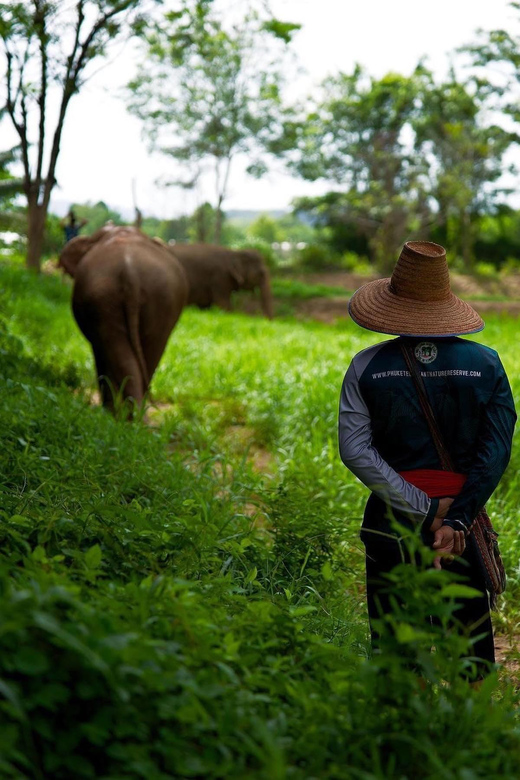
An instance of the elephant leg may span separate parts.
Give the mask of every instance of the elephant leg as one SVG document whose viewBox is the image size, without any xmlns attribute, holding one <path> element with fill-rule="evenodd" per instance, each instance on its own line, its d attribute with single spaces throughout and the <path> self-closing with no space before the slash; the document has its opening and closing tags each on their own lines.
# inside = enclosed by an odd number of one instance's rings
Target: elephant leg
<svg viewBox="0 0 520 780">
<path fill-rule="evenodd" d="M 163 354 L 170 335 L 177 320 L 177 316 L 174 320 L 157 323 L 153 329 L 145 329 L 140 335 L 140 339 L 149 379 L 150 381 Z"/>
<path fill-rule="evenodd" d="M 145 390 L 143 379 L 139 363 L 129 342 L 127 341 L 119 342 L 112 339 L 107 339 L 92 345 L 93 349 L 99 384 L 103 405 L 113 411 L 115 406 L 115 399 L 120 390 L 123 399 L 132 399 L 138 404 L 142 403 Z"/>
<path fill-rule="evenodd" d="M 161 334 L 160 337 L 154 338 L 144 338 L 142 341 L 142 347 L 149 378 L 151 379 L 163 354 L 170 332 L 166 334 Z"/>
</svg>

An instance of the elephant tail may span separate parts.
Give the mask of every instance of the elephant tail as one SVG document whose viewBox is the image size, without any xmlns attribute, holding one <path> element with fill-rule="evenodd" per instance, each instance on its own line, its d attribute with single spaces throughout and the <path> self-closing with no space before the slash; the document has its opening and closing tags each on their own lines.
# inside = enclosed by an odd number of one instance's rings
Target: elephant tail
<svg viewBox="0 0 520 780">
<path fill-rule="evenodd" d="M 140 283 L 135 269 L 130 258 L 126 256 L 125 261 L 123 277 L 123 303 L 129 340 L 141 372 L 143 392 L 147 391 L 150 379 L 141 344 L 139 332 L 140 292 Z"/>
</svg>

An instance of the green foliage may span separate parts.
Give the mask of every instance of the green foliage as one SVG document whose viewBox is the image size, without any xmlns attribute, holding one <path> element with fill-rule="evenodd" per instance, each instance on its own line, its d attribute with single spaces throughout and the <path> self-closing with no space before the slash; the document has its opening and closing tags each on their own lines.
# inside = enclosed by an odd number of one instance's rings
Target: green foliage
<svg viewBox="0 0 520 780">
<path fill-rule="evenodd" d="M 224 215 L 221 231 L 221 244 L 230 247 L 237 247 L 247 244 L 247 237 L 245 231 L 237 224 L 227 219 L 227 215 Z M 255 244 L 254 240 L 251 244 L 251 246 Z"/>
<path fill-rule="evenodd" d="M 210 203 L 206 202 L 196 208 L 194 212 L 189 219 L 187 230 L 187 234 L 191 242 L 210 243 L 218 243 L 216 233 L 217 214 L 215 210 Z"/>
<path fill-rule="evenodd" d="M 350 208 L 348 196 L 341 192 L 329 192 L 323 196 L 298 198 L 293 203 L 294 212 L 310 221 L 315 232 L 314 240 L 318 237 L 336 252 L 352 251 L 364 255 L 368 255 L 369 247 L 367 237 L 357 225 L 355 219 L 350 220 L 347 216 Z M 308 243 L 313 243 L 311 238 Z"/>
<path fill-rule="evenodd" d="M 296 214 L 288 213 L 276 217 L 266 213 L 261 213 L 253 219 L 246 217 L 226 217 L 223 230 L 223 243 L 237 248 L 241 246 L 255 248 L 261 251 L 269 267 L 273 270 L 282 265 L 292 265 L 297 263 L 299 250 L 308 242 L 312 242 L 316 238 L 315 229 L 301 220 Z M 229 229 L 235 227 L 240 231 L 241 235 L 232 236 Z"/>
<path fill-rule="evenodd" d="M 263 23 L 263 29 L 271 33 L 276 37 L 281 38 L 285 43 L 289 43 L 294 33 L 300 29 L 301 29 L 301 25 L 292 23 L 283 22 L 276 19 L 272 19 Z"/>
<path fill-rule="evenodd" d="M 322 284 L 309 284 L 295 279 L 275 277 L 272 282 L 273 295 L 278 298 L 293 300 L 305 300 L 318 297 L 335 297 L 350 296 L 353 291 L 348 291 L 344 288 L 340 287 L 329 286 Z"/>
<path fill-rule="evenodd" d="M 331 268 L 335 265 L 336 258 L 334 252 L 326 246 L 321 244 L 308 244 L 298 252 L 298 264 L 307 270 L 319 271 Z"/>
<path fill-rule="evenodd" d="M 362 275 L 370 275 L 374 273 L 374 269 L 366 257 L 361 257 L 354 252 L 345 252 L 341 257 L 340 262 L 341 268 Z"/>
<path fill-rule="evenodd" d="M 187 216 L 182 216 L 180 217 L 163 221 L 157 233 L 153 234 L 158 236 L 167 243 L 168 241 L 172 240 L 184 243 L 188 242 L 189 236 L 190 218 Z M 145 220 L 143 228 L 146 229 L 147 221 Z"/>
<path fill-rule="evenodd" d="M 513 270 L 520 257 L 520 213 L 510 207 L 502 205 L 492 214 L 483 214 L 476 224 L 474 250 L 476 259 L 486 261 L 505 271 L 509 267 Z"/>
<path fill-rule="evenodd" d="M 279 258 L 275 251 L 269 242 L 261 239 L 253 239 L 244 236 L 242 239 L 226 242 L 231 248 L 238 249 L 254 249 L 260 252 L 268 268 L 274 270 L 279 266 Z"/>
<path fill-rule="evenodd" d="M 304 243 L 311 243 L 315 238 L 314 227 L 301 219 L 297 213 L 286 213 L 277 220 L 277 225 L 281 235 L 280 237 L 281 241 L 287 241 L 293 244 Z"/>
<path fill-rule="evenodd" d="M 22 191 L 22 181 L 16 178 L 10 173 L 9 168 L 12 163 L 16 161 L 19 155 L 20 147 L 18 146 L 9 149 L 0 151 L 0 231 L 9 230 L 14 229 L 12 212 L 14 196 Z M 2 107 L 0 110 L 0 123 L 4 118 L 6 108 Z"/>
<path fill-rule="evenodd" d="M 18 146 L 0 152 L 0 202 L 3 212 L 12 205 L 12 197 L 22 191 L 22 181 L 14 177 L 9 171 L 9 166 L 16 161 L 19 156 L 20 147 Z M 0 108 L 0 121 L 4 118 L 5 108 Z"/>
<path fill-rule="evenodd" d="M 91 235 L 110 221 L 117 225 L 125 224 L 121 214 L 107 206 L 102 200 L 96 203 L 74 204 L 72 207 L 79 221 L 86 220 L 86 224 L 81 230 L 81 234 Z"/>
<path fill-rule="evenodd" d="M 474 267 L 475 275 L 486 278 L 496 278 L 498 274 L 495 266 L 491 263 L 481 262 L 477 262 Z"/>
<path fill-rule="evenodd" d="M 76 4 L 63 3 L 58 0 L 30 3 L 13 1 L 0 3 L 0 51 L 6 58 L 6 102 L 9 118 L 19 139 L 23 169 L 24 193 L 27 198 L 28 216 L 38 228 L 29 232 L 27 252 L 27 266 L 39 270 L 42 249 L 43 235 L 51 193 L 56 183 L 56 170 L 66 114 L 72 96 L 78 92 L 88 74 L 92 61 L 104 55 L 110 42 L 123 31 L 131 32 L 141 0 L 84 0 Z M 49 118 L 54 112 L 55 120 L 49 126 Z M 60 108 L 51 112 L 50 106 Z"/>
<path fill-rule="evenodd" d="M 259 215 L 253 223 L 248 228 L 248 235 L 255 239 L 259 239 L 269 244 L 276 242 L 281 242 L 284 238 L 282 231 L 277 221 L 265 213 Z"/>
<path fill-rule="evenodd" d="M 229 26 L 225 18 L 218 16 L 211 3 L 186 3 L 179 13 L 166 13 L 164 18 L 146 38 L 146 57 L 138 75 L 128 84 L 129 111 L 142 119 L 151 145 L 183 164 L 184 171 L 182 179 L 170 183 L 192 189 L 206 170 L 210 169 L 216 195 L 215 208 L 216 214 L 215 241 L 220 244 L 221 234 L 222 205 L 227 195 L 231 161 L 240 153 L 249 155 L 248 172 L 257 178 L 265 173 L 266 166 L 263 154 L 277 126 L 280 113 L 280 90 L 283 79 L 280 66 L 281 46 L 275 46 L 275 39 L 287 41 L 296 26 L 270 19 L 262 20 L 258 14 L 251 14 Z"/>
<path fill-rule="evenodd" d="M 318 97 L 312 97 L 308 114 L 299 118 L 294 110 L 285 124 L 285 137 L 279 141 L 278 153 L 287 156 L 289 166 L 305 179 L 334 181 L 341 189 L 316 198 L 302 198 L 295 203 L 296 208 L 311 215 L 315 224 L 330 228 L 328 239 L 335 248 L 366 254 L 384 272 L 390 270 L 400 246 L 412 237 L 432 237 L 463 258 L 467 271 L 473 263 L 477 219 L 480 214 L 489 214 L 506 191 L 500 180 L 505 170 L 505 155 L 518 136 L 489 121 L 489 101 L 493 91 L 488 79 L 467 77 L 465 81 L 452 70 L 447 79 L 437 83 L 421 62 L 411 77 L 390 73 L 379 79 L 372 78 L 358 65 L 351 74 L 341 73 L 326 80 Z"/>
<path fill-rule="evenodd" d="M 290 165 L 303 177 L 312 180 L 323 178 L 338 183 L 344 188 L 342 221 L 356 224 L 369 243 L 373 260 L 384 270 L 397 248 L 412 231 L 416 221 L 422 222 L 423 185 L 424 167 L 420 156 L 411 154 L 404 137 L 412 124 L 417 111 L 420 82 L 415 74 L 408 78 L 391 72 L 379 80 L 371 77 L 357 65 L 351 74 L 342 73 L 326 80 L 322 86 L 321 100 L 314 100 L 309 114 L 298 123 L 291 122 L 288 131 L 292 146 L 298 151 L 290 154 Z"/>
<path fill-rule="evenodd" d="M 65 241 L 64 229 L 63 229 L 60 218 L 53 214 L 48 214 L 47 216 L 44 236 L 42 250 L 42 257 L 46 258 L 53 257 L 57 257 L 64 245 Z"/>
<path fill-rule="evenodd" d="M 452 69 L 448 80 L 436 85 L 430 73 L 423 76 L 423 104 L 425 108 L 414 124 L 418 148 L 429 161 L 433 184 L 432 193 L 438 205 L 440 227 L 444 234 L 443 243 L 453 252 L 463 257 L 466 271 L 470 270 L 474 260 L 475 218 L 481 213 L 489 213 L 498 196 L 503 194 L 504 189 L 500 182 L 504 171 L 503 158 L 515 137 L 497 124 L 489 124 L 485 112 L 490 84 L 484 81 L 461 83 Z"/>
<path fill-rule="evenodd" d="M 446 571 L 409 567 L 395 575 L 393 584 L 407 600 L 407 613 L 395 614 L 394 646 L 384 655 L 369 659 L 362 588 L 363 556 L 357 536 L 366 492 L 338 461 L 335 428 L 339 385 L 352 353 L 380 339 L 347 323 L 336 327 L 252 318 L 220 312 L 184 311 L 154 378 L 147 424 L 120 422 L 88 402 L 94 380 L 90 350 L 70 317 L 70 286 L 54 275 L 36 279 L 15 265 L 0 265 L 0 426 L 3 433 L 0 460 L 0 774 L 7 778 L 245 778 L 435 778 L 517 778 L 519 746 L 515 689 L 492 678 L 476 693 L 458 677 L 468 645 L 444 630 L 460 587 Z M 516 525 L 518 454 L 515 450 L 510 468 L 490 505 L 511 575 L 502 620 L 517 620 L 519 542 Z M 488 322 L 487 342 L 499 348 L 518 395 L 517 329 L 515 323 L 498 317 Z M 411 659 L 428 682 L 423 691 L 408 664 Z M 440 616 L 440 629 L 423 621 L 426 610 Z"/>
</svg>

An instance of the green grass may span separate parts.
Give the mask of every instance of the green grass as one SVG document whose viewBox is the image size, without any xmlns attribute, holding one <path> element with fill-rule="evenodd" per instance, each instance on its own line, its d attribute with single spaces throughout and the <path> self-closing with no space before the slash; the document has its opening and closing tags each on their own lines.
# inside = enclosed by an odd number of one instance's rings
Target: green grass
<svg viewBox="0 0 520 780">
<path fill-rule="evenodd" d="M 351 296 L 354 291 L 341 286 L 335 286 L 323 284 L 315 284 L 304 281 L 301 279 L 294 279 L 287 276 L 278 276 L 274 275 L 272 279 L 272 284 L 273 294 L 279 302 L 292 302 L 308 300 L 314 298 L 347 298 Z M 464 296 L 466 300 L 471 301 L 494 302 L 501 303 L 516 300 L 503 293 L 486 292 L 488 293 L 470 294 Z"/>
<path fill-rule="evenodd" d="M 274 276 L 272 280 L 272 285 L 273 295 L 278 299 L 285 299 L 290 301 L 297 300 L 307 300 L 312 298 L 321 297 L 329 298 L 332 297 L 349 297 L 353 292 L 342 287 L 319 284 L 311 284 L 296 279 L 282 278 Z"/>
<path fill-rule="evenodd" d="M 475 295 L 471 295 L 465 296 L 466 300 L 472 301 L 493 302 L 508 302 L 516 300 L 510 296 L 498 294 L 479 294 Z"/>
<path fill-rule="evenodd" d="M 418 631 L 425 610 L 438 609 L 438 592 L 450 579 L 449 573 L 409 569 L 400 581 L 410 607 L 394 653 L 370 661 L 363 590 L 363 553 L 357 536 L 367 491 L 342 467 L 337 454 L 336 421 L 339 388 L 352 354 L 381 338 L 345 322 L 336 327 L 185 309 L 154 378 L 148 423 L 122 423 L 87 402 L 95 379 L 90 349 L 77 330 L 70 311 L 70 286 L 56 277 L 34 278 L 15 266 L 0 266 L 0 423 L 2 432 L 0 495 L 0 776 L 10 778 L 311 778 L 517 778 L 520 746 L 514 689 L 503 675 L 476 694 L 456 679 L 458 650 L 449 636 L 433 633 L 436 655 L 424 655 Z M 517 631 L 519 546 L 516 520 L 518 457 L 516 450 L 509 470 L 488 507 L 501 533 L 502 546 L 511 577 L 498 621 L 503 630 Z M 520 390 L 516 321 L 498 316 L 489 319 L 484 340 L 500 351 L 517 397 Z M 412 651 L 432 684 L 422 691 L 401 658 Z"/>
</svg>

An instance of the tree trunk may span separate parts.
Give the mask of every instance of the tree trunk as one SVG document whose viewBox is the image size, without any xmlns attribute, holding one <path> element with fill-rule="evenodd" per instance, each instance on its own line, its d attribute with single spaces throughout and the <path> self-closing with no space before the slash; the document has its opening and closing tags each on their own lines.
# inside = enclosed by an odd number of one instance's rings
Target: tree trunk
<svg viewBox="0 0 520 780">
<path fill-rule="evenodd" d="M 27 239 L 26 267 L 34 272 L 39 273 L 43 245 L 43 241 L 45 226 L 46 210 L 36 202 L 29 201 L 27 218 L 28 222 Z"/>
<path fill-rule="evenodd" d="M 214 238 L 215 244 L 220 245 L 221 243 L 222 228 L 223 220 L 223 216 L 221 208 L 219 203 L 216 209 L 215 216 L 215 233 Z"/>
<path fill-rule="evenodd" d="M 197 243 L 207 243 L 207 222 L 205 210 L 203 205 L 198 207 L 196 214 L 196 237 Z"/>
<path fill-rule="evenodd" d="M 468 209 L 463 209 L 461 217 L 461 244 L 462 242 L 461 250 L 464 268 L 467 273 L 471 273 L 473 269 L 473 247 L 472 232 L 471 215 Z"/>
</svg>

